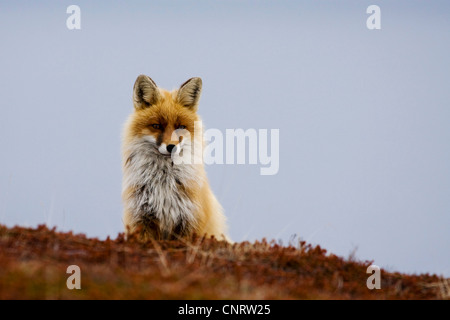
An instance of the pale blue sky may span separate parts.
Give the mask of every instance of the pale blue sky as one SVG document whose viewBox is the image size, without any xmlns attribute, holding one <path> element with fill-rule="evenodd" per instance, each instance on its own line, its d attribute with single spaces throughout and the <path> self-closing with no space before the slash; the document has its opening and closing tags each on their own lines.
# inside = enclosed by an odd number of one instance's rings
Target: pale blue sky
<svg viewBox="0 0 450 320">
<path fill-rule="evenodd" d="M 228 217 L 231 237 L 235 240 L 280 239 L 286 244 L 293 234 L 345 257 L 356 248 L 356 256 L 390 270 L 413 273 L 426 272 L 450 275 L 450 74 L 450 4 L 446 1 L 202 1 L 96 1 L 1 1 L 0 6 L 0 224 L 35 226 L 42 223 L 94 237 L 116 236 L 122 229 L 120 136 L 122 124 L 132 109 L 132 87 L 138 74 L 148 74 L 161 87 L 173 89 L 192 76 L 203 77 L 203 92 L 199 111 L 206 126 L 223 130 L 230 128 L 280 129 L 280 170 L 276 176 L 261 176 L 256 165 L 210 165 L 207 169 L 211 184 Z M 66 8 L 73 3 L 81 7 L 81 30 L 68 31 Z M 366 8 L 373 3 L 381 7 L 381 30 L 368 30 Z"/>
</svg>

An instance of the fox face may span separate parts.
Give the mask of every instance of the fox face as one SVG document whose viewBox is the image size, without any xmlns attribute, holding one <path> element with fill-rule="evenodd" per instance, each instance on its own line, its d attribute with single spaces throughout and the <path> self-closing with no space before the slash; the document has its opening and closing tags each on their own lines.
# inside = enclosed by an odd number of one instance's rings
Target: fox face
<svg viewBox="0 0 450 320">
<path fill-rule="evenodd" d="M 144 75 L 140 75 L 137 79 L 134 85 L 133 92 L 134 112 L 129 119 L 129 132 L 132 138 L 141 138 L 146 140 L 150 145 L 154 147 L 160 157 L 170 157 L 174 154 L 180 154 L 186 145 L 190 145 L 194 138 L 194 126 L 195 122 L 200 120 L 197 114 L 198 105 L 202 87 L 202 80 L 199 78 L 192 78 L 182 84 L 178 90 L 168 91 L 158 88 L 152 79 Z"/>
</svg>

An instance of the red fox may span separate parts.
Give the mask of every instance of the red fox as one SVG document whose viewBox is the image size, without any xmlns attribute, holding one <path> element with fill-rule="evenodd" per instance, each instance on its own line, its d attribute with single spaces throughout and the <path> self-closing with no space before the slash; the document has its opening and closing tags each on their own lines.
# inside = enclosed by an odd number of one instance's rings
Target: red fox
<svg viewBox="0 0 450 320">
<path fill-rule="evenodd" d="M 201 121 L 197 112 L 203 81 L 199 78 L 191 78 L 181 85 L 179 89 L 170 92 L 158 87 L 150 77 L 141 74 L 135 82 L 133 92 L 134 111 L 125 124 L 122 143 L 123 181 L 122 197 L 124 206 L 124 223 L 127 234 L 139 230 L 139 236 L 145 239 L 167 239 L 186 238 L 194 234 L 202 236 L 213 236 L 217 239 L 229 241 L 227 234 L 225 218 L 222 208 L 210 188 L 202 162 L 174 163 L 174 155 L 192 152 L 193 148 L 197 143 L 203 145 L 203 131 L 194 130 L 194 123 Z M 178 131 L 185 131 L 188 135 L 177 135 Z"/>
</svg>

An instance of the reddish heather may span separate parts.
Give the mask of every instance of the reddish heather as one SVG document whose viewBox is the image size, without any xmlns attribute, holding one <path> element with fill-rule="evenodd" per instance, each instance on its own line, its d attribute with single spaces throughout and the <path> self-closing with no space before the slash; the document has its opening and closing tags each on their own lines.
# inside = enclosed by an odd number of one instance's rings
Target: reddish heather
<svg viewBox="0 0 450 320">
<path fill-rule="evenodd" d="M 237 243 L 233 245 L 211 239 L 194 238 L 189 241 L 153 241 L 144 243 L 133 237 L 127 240 L 120 233 L 115 240 L 103 240 L 51 230 L 44 226 L 33 229 L 17 227 L 11 228 L 0 226 L 0 299 L 437 299 L 446 298 L 444 285 L 446 281 L 434 275 L 411 275 L 381 271 L 381 289 L 369 290 L 365 284 L 369 275 L 366 271 L 371 262 L 360 262 L 336 256 L 319 247 L 300 242 L 297 247 L 280 245 L 274 242 Z M 81 271 L 81 289 L 69 290 L 65 283 L 69 276 L 66 272 L 69 265 L 78 265 Z"/>
</svg>

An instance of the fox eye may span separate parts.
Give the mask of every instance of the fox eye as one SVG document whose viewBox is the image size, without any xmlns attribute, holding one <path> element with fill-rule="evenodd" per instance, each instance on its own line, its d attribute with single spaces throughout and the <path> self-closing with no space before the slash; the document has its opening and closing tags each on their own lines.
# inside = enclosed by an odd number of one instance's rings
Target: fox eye
<svg viewBox="0 0 450 320">
<path fill-rule="evenodd" d="M 152 127 L 155 129 L 162 129 L 162 126 L 159 124 L 152 124 Z"/>
<path fill-rule="evenodd" d="M 186 126 L 182 125 L 179 125 L 177 129 L 186 129 Z"/>
</svg>

